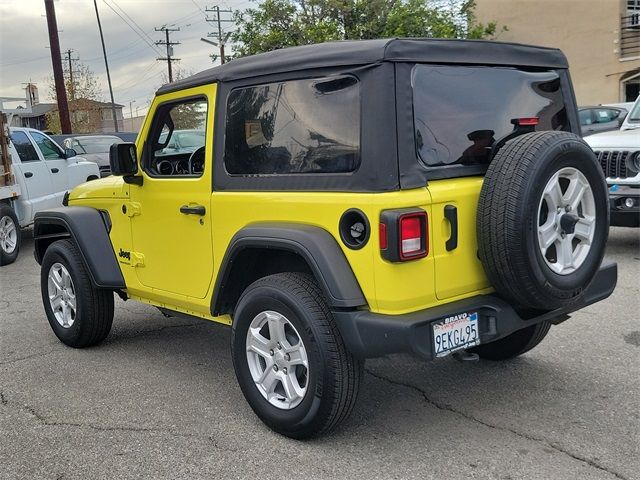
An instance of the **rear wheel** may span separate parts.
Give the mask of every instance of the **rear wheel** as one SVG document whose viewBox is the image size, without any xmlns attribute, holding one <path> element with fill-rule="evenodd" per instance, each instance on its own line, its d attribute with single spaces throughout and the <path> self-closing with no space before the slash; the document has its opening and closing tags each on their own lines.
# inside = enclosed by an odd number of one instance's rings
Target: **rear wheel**
<svg viewBox="0 0 640 480">
<path fill-rule="evenodd" d="M 521 355 L 529 351 L 539 344 L 546 336 L 549 331 L 551 324 L 547 322 L 543 322 L 520 330 L 502 339 L 475 347 L 469 351 L 479 354 L 481 358 L 494 361 L 505 360 Z"/>
<path fill-rule="evenodd" d="M 0 266 L 10 264 L 17 259 L 21 243 L 21 234 L 19 222 L 14 210 L 8 205 L 4 204 L 0 204 Z"/>
<path fill-rule="evenodd" d="M 281 273 L 259 279 L 245 290 L 235 310 L 232 334 L 232 352 L 235 371 L 243 394 L 254 411 L 263 422 L 278 433 L 294 438 L 306 438 L 332 430 L 349 415 L 355 403 L 362 375 L 363 364 L 347 351 L 334 320 L 319 287 L 311 276 L 298 273 Z"/>
<path fill-rule="evenodd" d="M 79 348 L 91 346 L 101 342 L 108 334 L 111 328 L 114 312 L 113 292 L 94 287 L 76 245 L 70 240 L 55 241 L 48 247 L 43 257 L 41 271 L 41 293 L 46 314 L 51 327 L 57 337 L 68 346 Z"/>
</svg>

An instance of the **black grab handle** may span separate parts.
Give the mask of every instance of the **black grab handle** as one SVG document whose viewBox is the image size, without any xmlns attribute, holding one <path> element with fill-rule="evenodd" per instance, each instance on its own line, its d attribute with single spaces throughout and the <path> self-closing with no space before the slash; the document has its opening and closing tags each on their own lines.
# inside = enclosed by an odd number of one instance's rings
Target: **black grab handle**
<svg viewBox="0 0 640 480">
<path fill-rule="evenodd" d="M 449 222 L 451 226 L 451 234 L 450 238 L 446 242 L 446 250 L 449 251 L 454 250 L 458 245 L 458 227 L 457 208 L 453 205 L 446 205 L 444 208 L 444 216 Z"/>
<path fill-rule="evenodd" d="M 201 205 L 197 205 L 193 206 L 184 205 L 180 207 L 180 212 L 184 214 L 191 214 L 198 215 L 202 216 L 205 215 L 206 211 L 205 207 Z"/>
</svg>

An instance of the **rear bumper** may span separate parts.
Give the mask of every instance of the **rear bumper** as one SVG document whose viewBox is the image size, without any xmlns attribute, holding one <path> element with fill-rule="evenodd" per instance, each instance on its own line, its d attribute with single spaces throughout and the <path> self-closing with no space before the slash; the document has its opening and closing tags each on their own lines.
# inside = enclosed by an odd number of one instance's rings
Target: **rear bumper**
<svg viewBox="0 0 640 480">
<path fill-rule="evenodd" d="M 640 188 L 635 188 L 627 186 L 619 186 L 614 193 L 610 192 L 609 198 L 610 206 L 610 225 L 614 226 L 633 227 L 640 227 Z M 628 199 L 632 199 L 635 204 L 631 207 L 627 207 L 624 202 Z"/>
<path fill-rule="evenodd" d="M 402 315 L 388 315 L 378 314 L 367 311 L 337 311 L 333 313 L 347 347 L 355 356 L 362 358 L 372 358 L 394 353 L 413 353 L 427 360 L 434 359 L 432 323 L 455 314 L 470 312 L 479 312 L 479 331 L 481 343 L 487 343 L 497 340 L 523 328 L 545 321 L 549 321 L 557 324 L 569 318 L 568 314 L 606 298 L 613 292 L 617 281 L 617 263 L 610 262 L 602 265 L 592 283 L 580 300 L 568 307 L 546 312 L 537 311 L 528 316 L 522 315 L 515 311 L 511 305 L 495 295 L 481 295 L 420 311 Z"/>
</svg>

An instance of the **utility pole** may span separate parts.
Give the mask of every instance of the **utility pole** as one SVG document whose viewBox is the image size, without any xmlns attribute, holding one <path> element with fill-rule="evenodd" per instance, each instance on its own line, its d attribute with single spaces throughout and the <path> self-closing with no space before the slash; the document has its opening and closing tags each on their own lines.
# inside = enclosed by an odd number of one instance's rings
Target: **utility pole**
<svg viewBox="0 0 640 480">
<path fill-rule="evenodd" d="M 155 31 L 160 31 L 165 32 L 166 40 L 164 41 L 160 40 L 155 42 L 156 45 L 166 45 L 166 57 L 160 57 L 156 60 L 163 61 L 167 61 L 168 69 L 168 73 L 169 83 L 173 83 L 172 66 L 172 62 L 181 60 L 173 57 L 173 46 L 181 44 L 178 42 L 170 42 L 170 32 L 175 32 L 180 31 L 180 28 L 167 28 L 166 25 L 159 28 L 155 28 Z"/>
<path fill-rule="evenodd" d="M 98 8 L 96 0 L 94 0 L 94 4 L 99 30 L 104 58 L 107 77 L 109 90 L 110 94 L 112 114 L 114 125 L 115 132 L 119 132 L 117 119 L 114 99 L 107 57 L 103 33 L 100 20 Z"/>
<path fill-rule="evenodd" d="M 222 23 L 226 22 L 231 23 L 234 21 L 231 19 L 225 19 L 221 18 L 221 13 L 233 13 L 233 11 L 229 9 L 223 10 L 217 5 L 210 8 L 206 8 L 205 11 L 208 12 L 214 12 L 216 16 L 213 18 L 206 17 L 206 22 L 213 22 L 217 23 L 217 35 L 214 33 L 208 33 L 207 37 L 217 37 L 218 40 L 217 45 L 219 47 L 221 64 L 224 64 L 226 60 L 225 57 L 225 45 L 230 35 L 230 32 L 223 36 L 222 27 Z"/>
<path fill-rule="evenodd" d="M 58 108 L 62 134 L 71 134 L 72 132 L 67 98 L 65 89 L 61 55 L 59 41 L 57 23 L 55 13 L 55 9 L 53 0 L 45 0 L 45 5 L 48 29 L 51 55 Z"/>
<path fill-rule="evenodd" d="M 73 79 L 73 70 L 72 61 L 78 61 L 80 58 L 72 58 L 71 55 L 73 51 L 72 49 L 68 49 L 65 53 L 66 53 L 66 58 L 68 62 L 69 74 L 70 80 L 69 91 L 71 100 L 75 100 L 75 85 Z"/>
</svg>

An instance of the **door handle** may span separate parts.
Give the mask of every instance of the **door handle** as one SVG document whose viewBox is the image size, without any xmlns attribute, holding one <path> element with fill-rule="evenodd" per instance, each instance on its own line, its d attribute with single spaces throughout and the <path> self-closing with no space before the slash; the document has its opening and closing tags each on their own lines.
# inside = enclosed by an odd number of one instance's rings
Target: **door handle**
<svg viewBox="0 0 640 480">
<path fill-rule="evenodd" d="M 184 205 L 180 207 L 180 212 L 183 214 L 189 214 L 198 215 L 202 216 L 205 215 L 206 211 L 205 207 L 201 205 L 196 205 L 192 206 L 186 205 Z"/>
<path fill-rule="evenodd" d="M 458 242 L 458 227 L 457 208 L 453 205 L 446 205 L 444 208 L 444 216 L 449 222 L 451 226 L 451 236 L 446 242 L 445 246 L 447 251 L 450 251 L 457 248 Z"/>
<path fill-rule="evenodd" d="M 28 172 L 28 171 L 24 173 L 24 175 L 26 178 L 30 178 L 34 175 L 33 174 L 32 172 Z"/>
<path fill-rule="evenodd" d="M 53 173 L 58 173 L 59 171 L 59 169 L 57 168 L 52 168 L 51 171 Z"/>
</svg>

